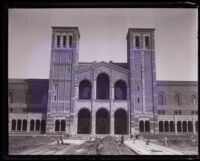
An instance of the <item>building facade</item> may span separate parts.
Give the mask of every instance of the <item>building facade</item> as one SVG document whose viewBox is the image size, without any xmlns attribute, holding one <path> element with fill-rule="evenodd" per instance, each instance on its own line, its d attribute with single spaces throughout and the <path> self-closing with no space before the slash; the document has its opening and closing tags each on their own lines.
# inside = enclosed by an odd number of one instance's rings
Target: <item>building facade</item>
<svg viewBox="0 0 200 161">
<path fill-rule="evenodd" d="M 77 135 L 90 134 L 94 135 L 103 134 L 117 135 L 154 134 L 174 135 L 185 134 L 198 134 L 198 83 L 193 81 L 157 81 L 156 78 L 155 58 L 154 29 L 129 28 L 127 36 L 127 63 L 101 62 L 79 62 L 79 42 L 80 36 L 78 27 L 52 27 L 52 40 L 51 51 L 50 74 L 49 79 L 29 79 L 25 80 L 19 79 L 9 79 L 8 103 L 9 107 L 9 134 L 15 134 L 19 133 L 32 134 L 38 133 L 55 134 L 62 132 L 71 135 Z"/>
</svg>

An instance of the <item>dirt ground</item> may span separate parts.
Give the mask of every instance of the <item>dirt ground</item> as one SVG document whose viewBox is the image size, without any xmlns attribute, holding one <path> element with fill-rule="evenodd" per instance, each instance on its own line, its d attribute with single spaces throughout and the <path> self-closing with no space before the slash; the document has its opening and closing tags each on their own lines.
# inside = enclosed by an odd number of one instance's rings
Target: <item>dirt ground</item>
<svg viewBox="0 0 200 161">
<path fill-rule="evenodd" d="M 36 137 L 30 136 L 9 136 L 9 154 L 15 153 L 19 153 L 29 149 L 33 149 L 34 148 L 46 146 L 47 144 L 53 142 L 54 140 L 53 138 L 44 136 L 34 136 Z"/>
<path fill-rule="evenodd" d="M 10 136 L 9 141 L 9 154 L 36 155 L 88 155 L 135 155 L 135 153 L 126 146 L 125 145 L 121 145 L 119 141 L 115 140 L 113 137 L 109 136 L 105 137 L 102 139 L 97 139 L 93 141 L 87 141 L 81 145 L 65 145 L 59 144 L 58 146 L 55 142 L 55 139 L 50 137 L 44 136 L 38 136 L 34 137 L 30 136 L 23 137 L 19 136 Z"/>
<path fill-rule="evenodd" d="M 110 136 L 107 136 L 102 139 L 97 139 L 93 141 L 87 141 L 81 145 L 75 145 L 71 144 L 65 145 L 59 144 L 61 145 L 57 145 L 55 141 L 55 138 L 46 136 L 10 136 L 9 139 L 9 154 L 28 154 L 33 155 L 31 154 L 38 155 L 92 155 L 135 155 L 135 153 L 125 145 L 121 145 L 119 141 Z M 168 143 L 167 147 L 168 147 L 175 150 L 182 151 L 184 154 L 189 155 L 193 155 L 198 154 L 198 137 L 187 137 L 173 138 L 173 137 L 168 139 Z M 152 138 L 151 141 L 159 145 L 164 145 L 164 141 L 163 138 L 155 139 Z M 144 138 L 139 138 L 142 139 L 146 139 Z"/>
<path fill-rule="evenodd" d="M 169 138 L 167 142 L 167 147 L 171 148 L 172 149 L 177 150 L 182 152 L 186 155 L 197 155 L 198 153 L 198 137 L 179 137 L 181 138 L 172 139 L 174 138 Z M 155 143 L 159 145 L 164 145 L 164 140 L 162 137 L 161 139 L 151 140 Z"/>
<path fill-rule="evenodd" d="M 114 139 L 114 138 L 110 136 L 107 136 L 102 139 L 97 139 L 94 141 L 90 141 L 83 143 L 85 144 L 80 145 L 78 149 L 82 150 L 83 151 L 79 154 L 88 155 L 136 155 L 135 153 L 126 146 L 122 144 L 118 141 Z"/>
</svg>

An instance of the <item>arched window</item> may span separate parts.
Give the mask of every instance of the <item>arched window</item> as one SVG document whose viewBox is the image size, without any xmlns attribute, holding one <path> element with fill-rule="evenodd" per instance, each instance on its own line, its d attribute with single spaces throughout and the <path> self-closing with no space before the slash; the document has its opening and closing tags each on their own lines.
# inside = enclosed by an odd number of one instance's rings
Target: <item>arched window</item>
<svg viewBox="0 0 200 161">
<path fill-rule="evenodd" d="M 40 120 L 36 120 L 36 131 L 39 131 L 40 129 Z"/>
<path fill-rule="evenodd" d="M 34 119 L 33 121 L 32 119 L 30 122 L 30 131 L 34 131 L 35 123 Z"/>
<path fill-rule="evenodd" d="M 191 102 L 194 106 L 197 105 L 197 98 L 195 94 L 192 94 L 191 97 Z"/>
<path fill-rule="evenodd" d="M 193 125 L 191 121 L 188 121 L 188 132 L 193 132 Z"/>
<path fill-rule="evenodd" d="M 115 112 L 114 117 L 114 133 L 117 134 L 128 134 L 128 121 L 127 123 L 128 119 L 127 117 L 127 113 L 126 111 L 122 109 L 119 109 Z"/>
<path fill-rule="evenodd" d="M 96 113 L 96 134 L 109 134 L 110 132 L 110 112 L 109 114 L 108 110 L 104 109 L 99 109 Z"/>
<path fill-rule="evenodd" d="M 196 132 L 198 132 L 198 128 L 199 130 L 198 125 L 198 121 L 196 121 L 195 124 L 195 128 Z"/>
<path fill-rule="evenodd" d="M 145 132 L 150 132 L 150 122 L 149 121 L 145 121 Z"/>
<path fill-rule="evenodd" d="M 58 84 L 56 82 L 53 87 L 53 90 L 57 92 L 58 88 Z"/>
<path fill-rule="evenodd" d="M 103 74 L 99 74 L 97 78 L 97 99 L 101 99 L 106 100 L 104 99 L 109 99 L 110 91 L 109 93 L 110 89 L 110 83 L 109 78 L 107 74 L 101 73 Z"/>
<path fill-rule="evenodd" d="M 183 121 L 183 126 L 182 124 L 183 128 L 183 132 L 187 132 L 187 122 L 185 121 Z"/>
<path fill-rule="evenodd" d="M 21 131 L 21 126 L 22 124 L 20 119 L 18 120 L 17 121 L 17 130 L 20 131 Z"/>
<path fill-rule="evenodd" d="M 144 121 L 141 120 L 139 123 L 139 128 L 140 132 L 144 132 Z"/>
<path fill-rule="evenodd" d="M 175 132 L 175 126 L 173 121 L 170 121 L 170 132 Z"/>
<path fill-rule="evenodd" d="M 47 121 L 43 120 L 41 122 L 41 133 L 45 133 L 46 131 L 46 122 Z"/>
<path fill-rule="evenodd" d="M 91 99 L 91 92 L 92 88 L 91 87 L 91 83 L 87 80 L 82 80 L 79 85 L 79 99 Z"/>
<path fill-rule="evenodd" d="M 180 106 L 181 104 L 181 98 L 180 94 L 175 94 L 175 104 L 176 106 Z"/>
<path fill-rule="evenodd" d="M 149 44 L 149 36 L 145 36 L 145 48 L 148 49 L 149 49 L 150 45 Z"/>
<path fill-rule="evenodd" d="M 169 125 L 167 120 L 166 122 L 165 120 L 164 125 L 165 132 L 169 132 Z"/>
<path fill-rule="evenodd" d="M 57 94 L 54 94 L 53 96 L 53 100 L 55 103 L 58 99 Z"/>
<path fill-rule="evenodd" d="M 115 99 L 118 100 L 126 100 L 127 98 L 127 90 L 126 83 L 123 81 L 120 80 L 116 82 L 114 86 L 115 91 L 114 92 L 115 95 L 114 96 Z"/>
<path fill-rule="evenodd" d="M 65 131 L 65 120 L 61 120 L 61 131 Z"/>
<path fill-rule="evenodd" d="M 14 93 L 13 92 L 9 92 L 8 95 L 8 103 L 14 103 Z"/>
<path fill-rule="evenodd" d="M 27 120 L 23 120 L 23 123 L 22 130 L 25 131 L 27 130 Z"/>
<path fill-rule="evenodd" d="M 91 115 L 89 110 L 87 109 L 81 109 L 78 114 L 78 120 L 77 133 L 80 134 L 90 134 L 91 132 Z"/>
<path fill-rule="evenodd" d="M 15 131 L 16 129 L 16 120 L 14 118 L 12 121 L 12 131 Z"/>
<path fill-rule="evenodd" d="M 177 130 L 178 132 L 182 132 L 181 122 L 179 120 L 177 123 Z"/>
<path fill-rule="evenodd" d="M 158 94 L 158 105 L 164 105 L 164 95 L 162 94 Z"/>
<path fill-rule="evenodd" d="M 60 131 L 60 120 L 56 120 L 55 123 L 55 131 Z"/>
<path fill-rule="evenodd" d="M 66 35 L 64 35 L 63 38 L 63 46 L 66 47 Z"/>
<path fill-rule="evenodd" d="M 159 121 L 159 132 L 163 132 L 163 121 Z"/>
<path fill-rule="evenodd" d="M 69 38 L 69 47 L 73 46 L 72 45 L 72 35 L 70 35 Z"/>
<path fill-rule="evenodd" d="M 136 36 L 135 39 L 135 46 L 138 50 L 140 47 L 140 40 L 139 36 Z"/>
<path fill-rule="evenodd" d="M 57 35 L 57 46 L 59 49 L 60 45 L 60 37 L 61 36 Z"/>
</svg>

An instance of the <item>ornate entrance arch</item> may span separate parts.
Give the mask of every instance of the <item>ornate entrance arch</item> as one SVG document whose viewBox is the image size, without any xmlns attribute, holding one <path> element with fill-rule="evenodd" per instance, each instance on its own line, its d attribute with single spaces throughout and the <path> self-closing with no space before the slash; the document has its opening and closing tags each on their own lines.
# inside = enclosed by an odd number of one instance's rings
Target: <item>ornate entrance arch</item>
<svg viewBox="0 0 200 161">
<path fill-rule="evenodd" d="M 110 87 L 109 82 L 110 84 L 109 76 L 107 74 L 103 73 L 102 73 L 98 75 L 97 80 L 97 99 L 109 100 L 107 99 L 109 99 L 110 91 L 109 93 Z"/>
<path fill-rule="evenodd" d="M 96 134 L 109 134 L 110 132 L 110 121 L 109 112 L 105 109 L 101 109 L 97 111 L 96 116 Z"/>
<path fill-rule="evenodd" d="M 87 109 L 83 109 L 79 111 L 78 116 L 78 134 L 90 134 L 91 132 L 91 118 L 90 111 Z"/>
<path fill-rule="evenodd" d="M 127 123 L 128 123 L 127 115 L 126 111 L 122 109 L 118 109 L 115 113 L 114 118 L 115 122 L 114 120 L 114 128 L 115 134 L 128 134 L 128 127 Z"/>
</svg>

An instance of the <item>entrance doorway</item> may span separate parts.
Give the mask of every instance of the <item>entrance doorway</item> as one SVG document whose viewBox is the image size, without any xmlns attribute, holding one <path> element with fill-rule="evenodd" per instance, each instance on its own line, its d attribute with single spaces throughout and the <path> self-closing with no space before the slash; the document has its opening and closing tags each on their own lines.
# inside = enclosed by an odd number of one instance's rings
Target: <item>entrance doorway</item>
<svg viewBox="0 0 200 161">
<path fill-rule="evenodd" d="M 127 114 L 125 110 L 121 109 L 120 109 L 116 111 L 114 117 L 114 121 L 115 119 L 114 123 L 115 127 L 114 128 L 115 134 L 126 134 L 128 133 L 127 120 L 128 122 L 127 118 Z"/>
<path fill-rule="evenodd" d="M 91 118 L 90 111 L 86 109 L 83 109 L 79 111 L 78 118 L 78 134 L 90 134 L 91 132 Z"/>
<path fill-rule="evenodd" d="M 104 109 L 101 109 L 97 111 L 96 116 L 96 134 L 109 134 L 110 132 L 110 126 L 109 117 L 109 113 L 108 111 Z"/>
</svg>

